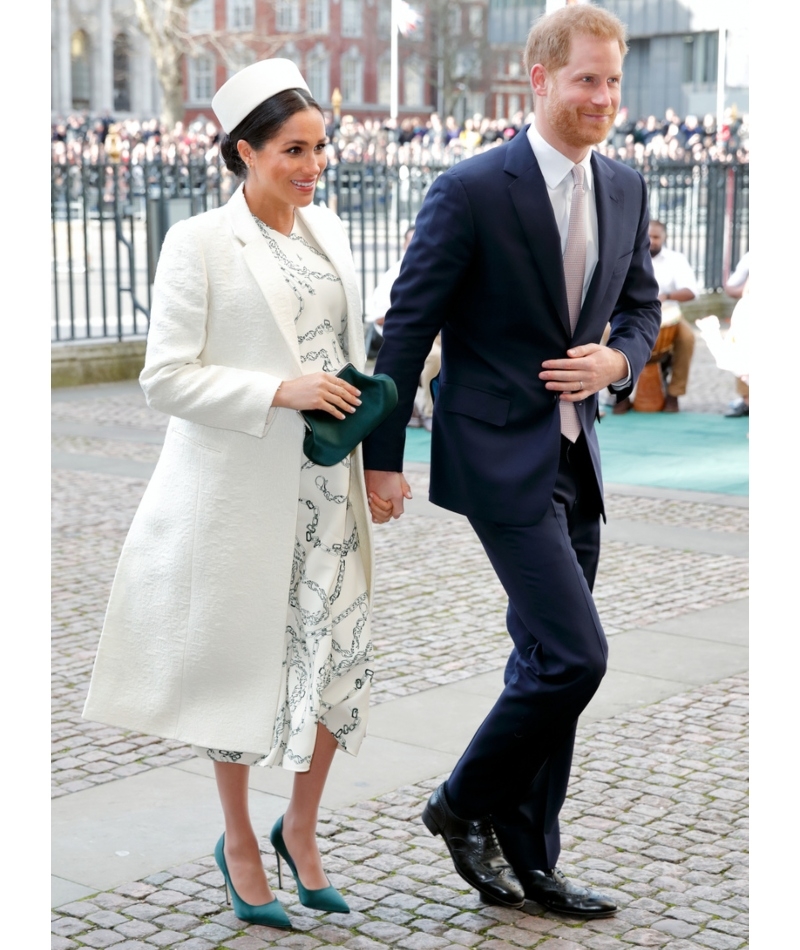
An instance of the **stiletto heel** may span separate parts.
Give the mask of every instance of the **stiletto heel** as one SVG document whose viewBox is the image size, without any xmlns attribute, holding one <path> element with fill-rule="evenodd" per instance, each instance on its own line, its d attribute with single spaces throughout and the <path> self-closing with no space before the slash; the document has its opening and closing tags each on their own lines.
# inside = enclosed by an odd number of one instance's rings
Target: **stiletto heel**
<svg viewBox="0 0 800 950">
<path fill-rule="evenodd" d="M 282 834 L 283 816 L 281 816 L 275 824 L 270 834 L 270 840 L 278 856 L 279 878 L 280 883 L 280 870 L 281 858 L 285 861 L 291 872 L 297 886 L 300 903 L 307 907 L 333 913 L 350 913 L 350 908 L 337 890 L 332 886 L 311 890 L 306 888 L 301 882 L 295 865 L 286 847 Z"/>
<path fill-rule="evenodd" d="M 234 913 L 242 921 L 283 929 L 291 929 L 291 921 L 277 898 L 267 903 L 260 905 L 251 905 L 240 898 L 233 885 L 229 874 L 224 854 L 224 832 L 215 847 L 215 859 L 224 879 L 228 904 L 232 904 Z"/>
<path fill-rule="evenodd" d="M 277 863 L 278 885 L 279 889 L 283 889 L 282 880 L 282 860 L 280 854 L 276 851 Z"/>
</svg>

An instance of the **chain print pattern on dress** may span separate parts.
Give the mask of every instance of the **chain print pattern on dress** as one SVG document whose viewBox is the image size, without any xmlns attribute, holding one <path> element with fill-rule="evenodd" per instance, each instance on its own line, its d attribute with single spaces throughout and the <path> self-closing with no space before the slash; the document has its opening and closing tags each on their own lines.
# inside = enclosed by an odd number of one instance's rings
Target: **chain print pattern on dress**
<svg viewBox="0 0 800 950">
<path fill-rule="evenodd" d="M 302 255 L 298 254 L 298 259 L 293 261 L 279 245 L 276 232 L 253 214 L 254 220 L 268 243 L 271 251 L 283 274 L 284 279 L 291 289 L 299 304 L 299 308 L 295 316 L 296 323 L 304 312 L 305 300 L 302 291 L 311 296 L 317 294 L 312 281 L 317 280 L 329 281 L 340 284 L 341 280 L 338 275 L 331 271 L 316 271 L 303 263 Z M 310 252 L 321 258 L 330 266 L 330 261 L 325 254 L 308 243 L 302 235 L 292 233 L 288 239 L 300 243 L 305 251 Z"/>
<path fill-rule="evenodd" d="M 209 749 L 202 752 L 215 761 L 234 761 L 249 765 L 280 765 L 294 771 L 305 771 L 311 763 L 318 722 L 328 729 L 344 751 L 357 751 L 364 734 L 373 672 L 367 585 L 362 563 L 358 527 L 350 500 L 351 457 L 332 467 L 319 467 L 306 458 L 301 465 L 297 520 L 288 597 L 284 655 L 281 662 L 281 680 L 270 751 L 254 753 Z M 346 333 L 346 305 L 342 284 L 335 272 L 323 273 L 322 268 L 330 260 L 299 233 L 291 234 L 288 248 L 285 237 L 257 222 L 286 280 L 300 303 L 295 325 L 304 372 L 337 372 L 347 360 Z M 290 256 L 296 246 L 298 262 Z"/>
</svg>

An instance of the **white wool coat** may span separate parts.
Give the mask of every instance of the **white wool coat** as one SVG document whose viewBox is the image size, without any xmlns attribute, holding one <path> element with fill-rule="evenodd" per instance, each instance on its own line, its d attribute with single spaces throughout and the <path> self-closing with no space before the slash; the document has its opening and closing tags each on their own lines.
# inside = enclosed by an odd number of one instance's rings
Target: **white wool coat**
<svg viewBox="0 0 800 950">
<path fill-rule="evenodd" d="M 134 518 L 117 568 L 83 716 L 92 720 L 207 747 L 265 753 L 271 748 L 285 646 L 288 600 L 294 545 L 304 426 L 299 412 L 271 406 L 280 381 L 302 375 L 294 317 L 296 300 L 249 211 L 241 186 L 226 205 L 177 224 L 166 235 L 156 274 L 145 366 L 139 378 L 149 406 L 172 415 L 157 466 Z M 363 370 L 364 346 L 360 297 L 351 253 L 341 221 L 324 207 L 310 206 L 297 212 L 341 277 L 347 304 L 347 339 L 350 361 Z M 351 494 L 370 593 L 373 577 L 371 536 L 360 446 L 352 456 Z"/>
</svg>

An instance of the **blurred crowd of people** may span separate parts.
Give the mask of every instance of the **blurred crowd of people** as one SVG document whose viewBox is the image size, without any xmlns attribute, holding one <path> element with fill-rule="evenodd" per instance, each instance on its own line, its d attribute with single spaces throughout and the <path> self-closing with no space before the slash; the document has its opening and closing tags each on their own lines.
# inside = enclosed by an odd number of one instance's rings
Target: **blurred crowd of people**
<svg viewBox="0 0 800 950">
<path fill-rule="evenodd" d="M 330 163 L 365 163 L 385 165 L 447 166 L 513 138 L 533 117 L 519 112 L 511 118 L 490 119 L 478 114 L 459 122 L 451 115 L 442 120 L 436 113 L 426 117 L 404 118 L 398 122 L 389 118 L 359 120 L 348 114 L 338 120 L 326 113 Z M 156 161 L 171 164 L 199 161 L 219 166 L 220 131 L 214 121 L 203 117 L 167 130 L 156 119 L 115 121 L 111 116 L 93 117 L 78 113 L 52 124 L 52 161 L 61 164 L 101 164 L 110 160 L 135 165 Z M 661 161 L 696 163 L 749 161 L 749 133 L 747 116 L 739 116 L 735 108 L 728 109 L 720 130 L 714 115 L 680 117 L 673 109 L 667 109 L 662 119 L 653 115 L 635 120 L 622 108 L 608 137 L 598 148 L 605 155 L 639 168 Z"/>
</svg>

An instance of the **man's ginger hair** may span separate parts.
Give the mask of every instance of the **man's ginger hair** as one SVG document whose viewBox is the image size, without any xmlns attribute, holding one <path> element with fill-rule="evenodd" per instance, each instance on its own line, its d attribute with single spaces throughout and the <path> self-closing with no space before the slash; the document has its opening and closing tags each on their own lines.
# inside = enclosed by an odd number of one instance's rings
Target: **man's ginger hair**
<svg viewBox="0 0 800 950">
<path fill-rule="evenodd" d="M 606 40 L 617 40 L 623 59 L 629 49 L 626 40 L 626 27 L 618 17 L 604 9 L 589 3 L 569 5 L 542 16 L 535 22 L 529 33 L 523 59 L 528 76 L 534 65 L 541 64 L 549 72 L 555 72 L 567 64 L 570 55 L 571 39 L 576 34 Z"/>
</svg>

